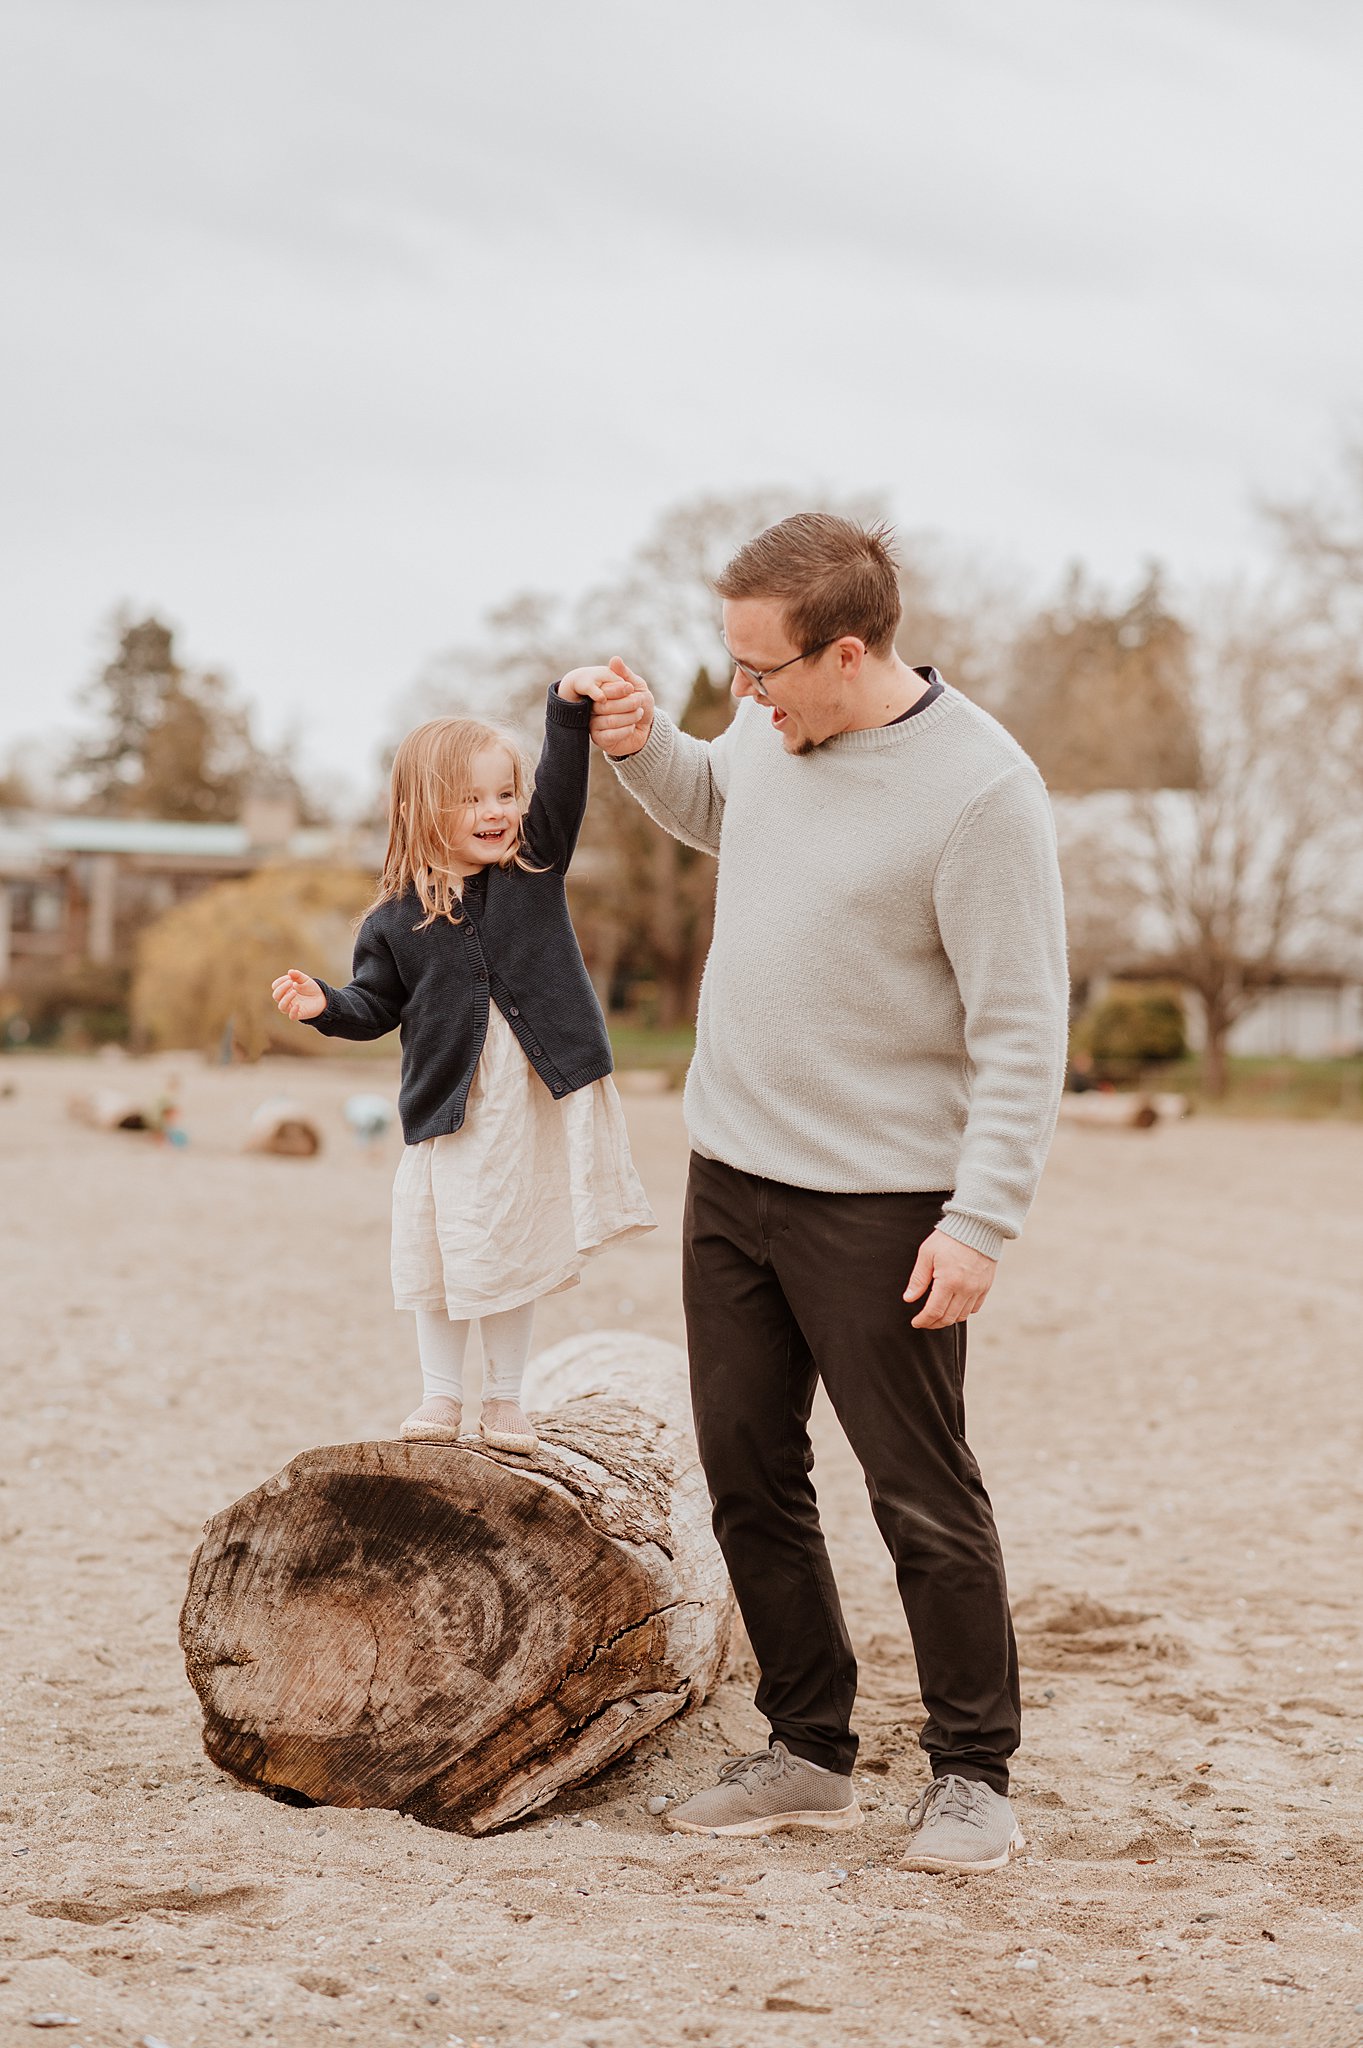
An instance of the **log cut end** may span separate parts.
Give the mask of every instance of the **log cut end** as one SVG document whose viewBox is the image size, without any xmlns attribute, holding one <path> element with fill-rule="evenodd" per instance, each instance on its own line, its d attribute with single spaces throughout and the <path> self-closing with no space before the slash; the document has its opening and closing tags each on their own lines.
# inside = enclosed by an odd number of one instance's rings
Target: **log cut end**
<svg viewBox="0 0 1363 2048">
<path fill-rule="evenodd" d="M 476 1445 L 368 1443 L 312 1449 L 209 1523 L 194 1562 L 180 1628 L 188 1672 L 203 1707 L 205 1748 L 216 1763 L 260 1789 L 314 1803 L 401 1808 L 433 1823 L 481 1832 L 519 1817 L 611 1761 L 713 1684 L 727 1641 L 731 1600 L 714 1545 L 693 1448 L 672 1423 L 622 1403 L 603 1387 L 541 1416 L 542 1446 L 533 1460 L 503 1458 Z"/>
</svg>

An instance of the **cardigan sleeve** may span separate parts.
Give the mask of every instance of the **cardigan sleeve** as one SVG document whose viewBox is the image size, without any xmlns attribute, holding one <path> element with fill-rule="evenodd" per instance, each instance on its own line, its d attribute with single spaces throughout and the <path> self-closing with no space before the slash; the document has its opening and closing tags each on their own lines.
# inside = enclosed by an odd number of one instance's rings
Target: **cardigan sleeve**
<svg viewBox="0 0 1363 2048">
<path fill-rule="evenodd" d="M 372 917 L 366 920 L 355 940 L 352 981 L 340 990 L 318 981 L 327 999 L 325 1009 L 314 1019 L 305 1020 L 324 1035 L 356 1040 L 372 1040 L 398 1027 L 407 995 L 391 950 Z"/>
<path fill-rule="evenodd" d="M 559 697 L 556 683 L 548 692 L 544 738 L 530 803 L 522 827 L 528 852 L 560 873 L 566 873 L 577 843 L 587 804 L 591 755 L 590 732 L 592 701 L 588 699 L 570 702 Z"/>
</svg>

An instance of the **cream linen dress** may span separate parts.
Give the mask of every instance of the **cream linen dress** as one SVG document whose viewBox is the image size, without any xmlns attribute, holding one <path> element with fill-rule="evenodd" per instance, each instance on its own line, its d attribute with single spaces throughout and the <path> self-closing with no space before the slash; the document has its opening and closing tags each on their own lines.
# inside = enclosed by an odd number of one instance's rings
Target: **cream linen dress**
<svg viewBox="0 0 1363 2048">
<path fill-rule="evenodd" d="M 539 1078 L 495 1003 L 490 1003 L 487 1035 L 469 1092 L 463 1128 L 404 1148 L 393 1189 L 392 1276 L 397 1309 L 445 1311 L 451 1319 L 472 1319 L 503 1312 L 577 1284 L 585 1260 L 609 1244 L 657 1227 L 631 1159 L 622 1107 L 609 1077 L 557 1099 Z"/>
</svg>

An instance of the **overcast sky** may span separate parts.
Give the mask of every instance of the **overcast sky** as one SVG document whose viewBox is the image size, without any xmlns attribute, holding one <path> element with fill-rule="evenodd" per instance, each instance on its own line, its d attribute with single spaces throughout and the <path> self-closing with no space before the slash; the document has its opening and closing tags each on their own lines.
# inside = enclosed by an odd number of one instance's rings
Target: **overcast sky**
<svg viewBox="0 0 1363 2048">
<path fill-rule="evenodd" d="M 103 623 L 118 602 L 156 609 L 182 630 L 186 655 L 232 673 L 273 736 L 296 723 L 312 761 L 363 776 L 399 697 L 432 654 L 475 633 L 482 610 L 526 585 L 574 592 L 625 554 L 662 508 L 690 494 L 768 484 L 886 491 L 901 521 L 1021 565 L 1045 587 L 1076 554 L 1115 581 L 1155 554 L 1192 579 L 1251 558 L 1254 498 L 1309 489 L 1360 412 L 1363 9 L 1348 0 L 933 0 L 593 0 L 0 0 L 0 210 L 4 247 L 0 744 L 70 722 L 72 693 L 98 663 Z"/>
</svg>

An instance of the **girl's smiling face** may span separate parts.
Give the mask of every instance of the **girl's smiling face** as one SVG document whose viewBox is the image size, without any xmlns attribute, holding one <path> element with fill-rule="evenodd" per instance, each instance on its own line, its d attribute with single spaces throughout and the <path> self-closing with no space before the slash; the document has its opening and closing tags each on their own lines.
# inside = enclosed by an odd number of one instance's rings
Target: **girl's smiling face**
<svg viewBox="0 0 1363 2048">
<path fill-rule="evenodd" d="M 505 746 L 489 743 L 474 756 L 463 814 L 451 823 L 449 845 L 452 867 L 468 876 L 507 858 L 519 841 L 521 814 L 516 795 L 513 762 Z"/>
</svg>

